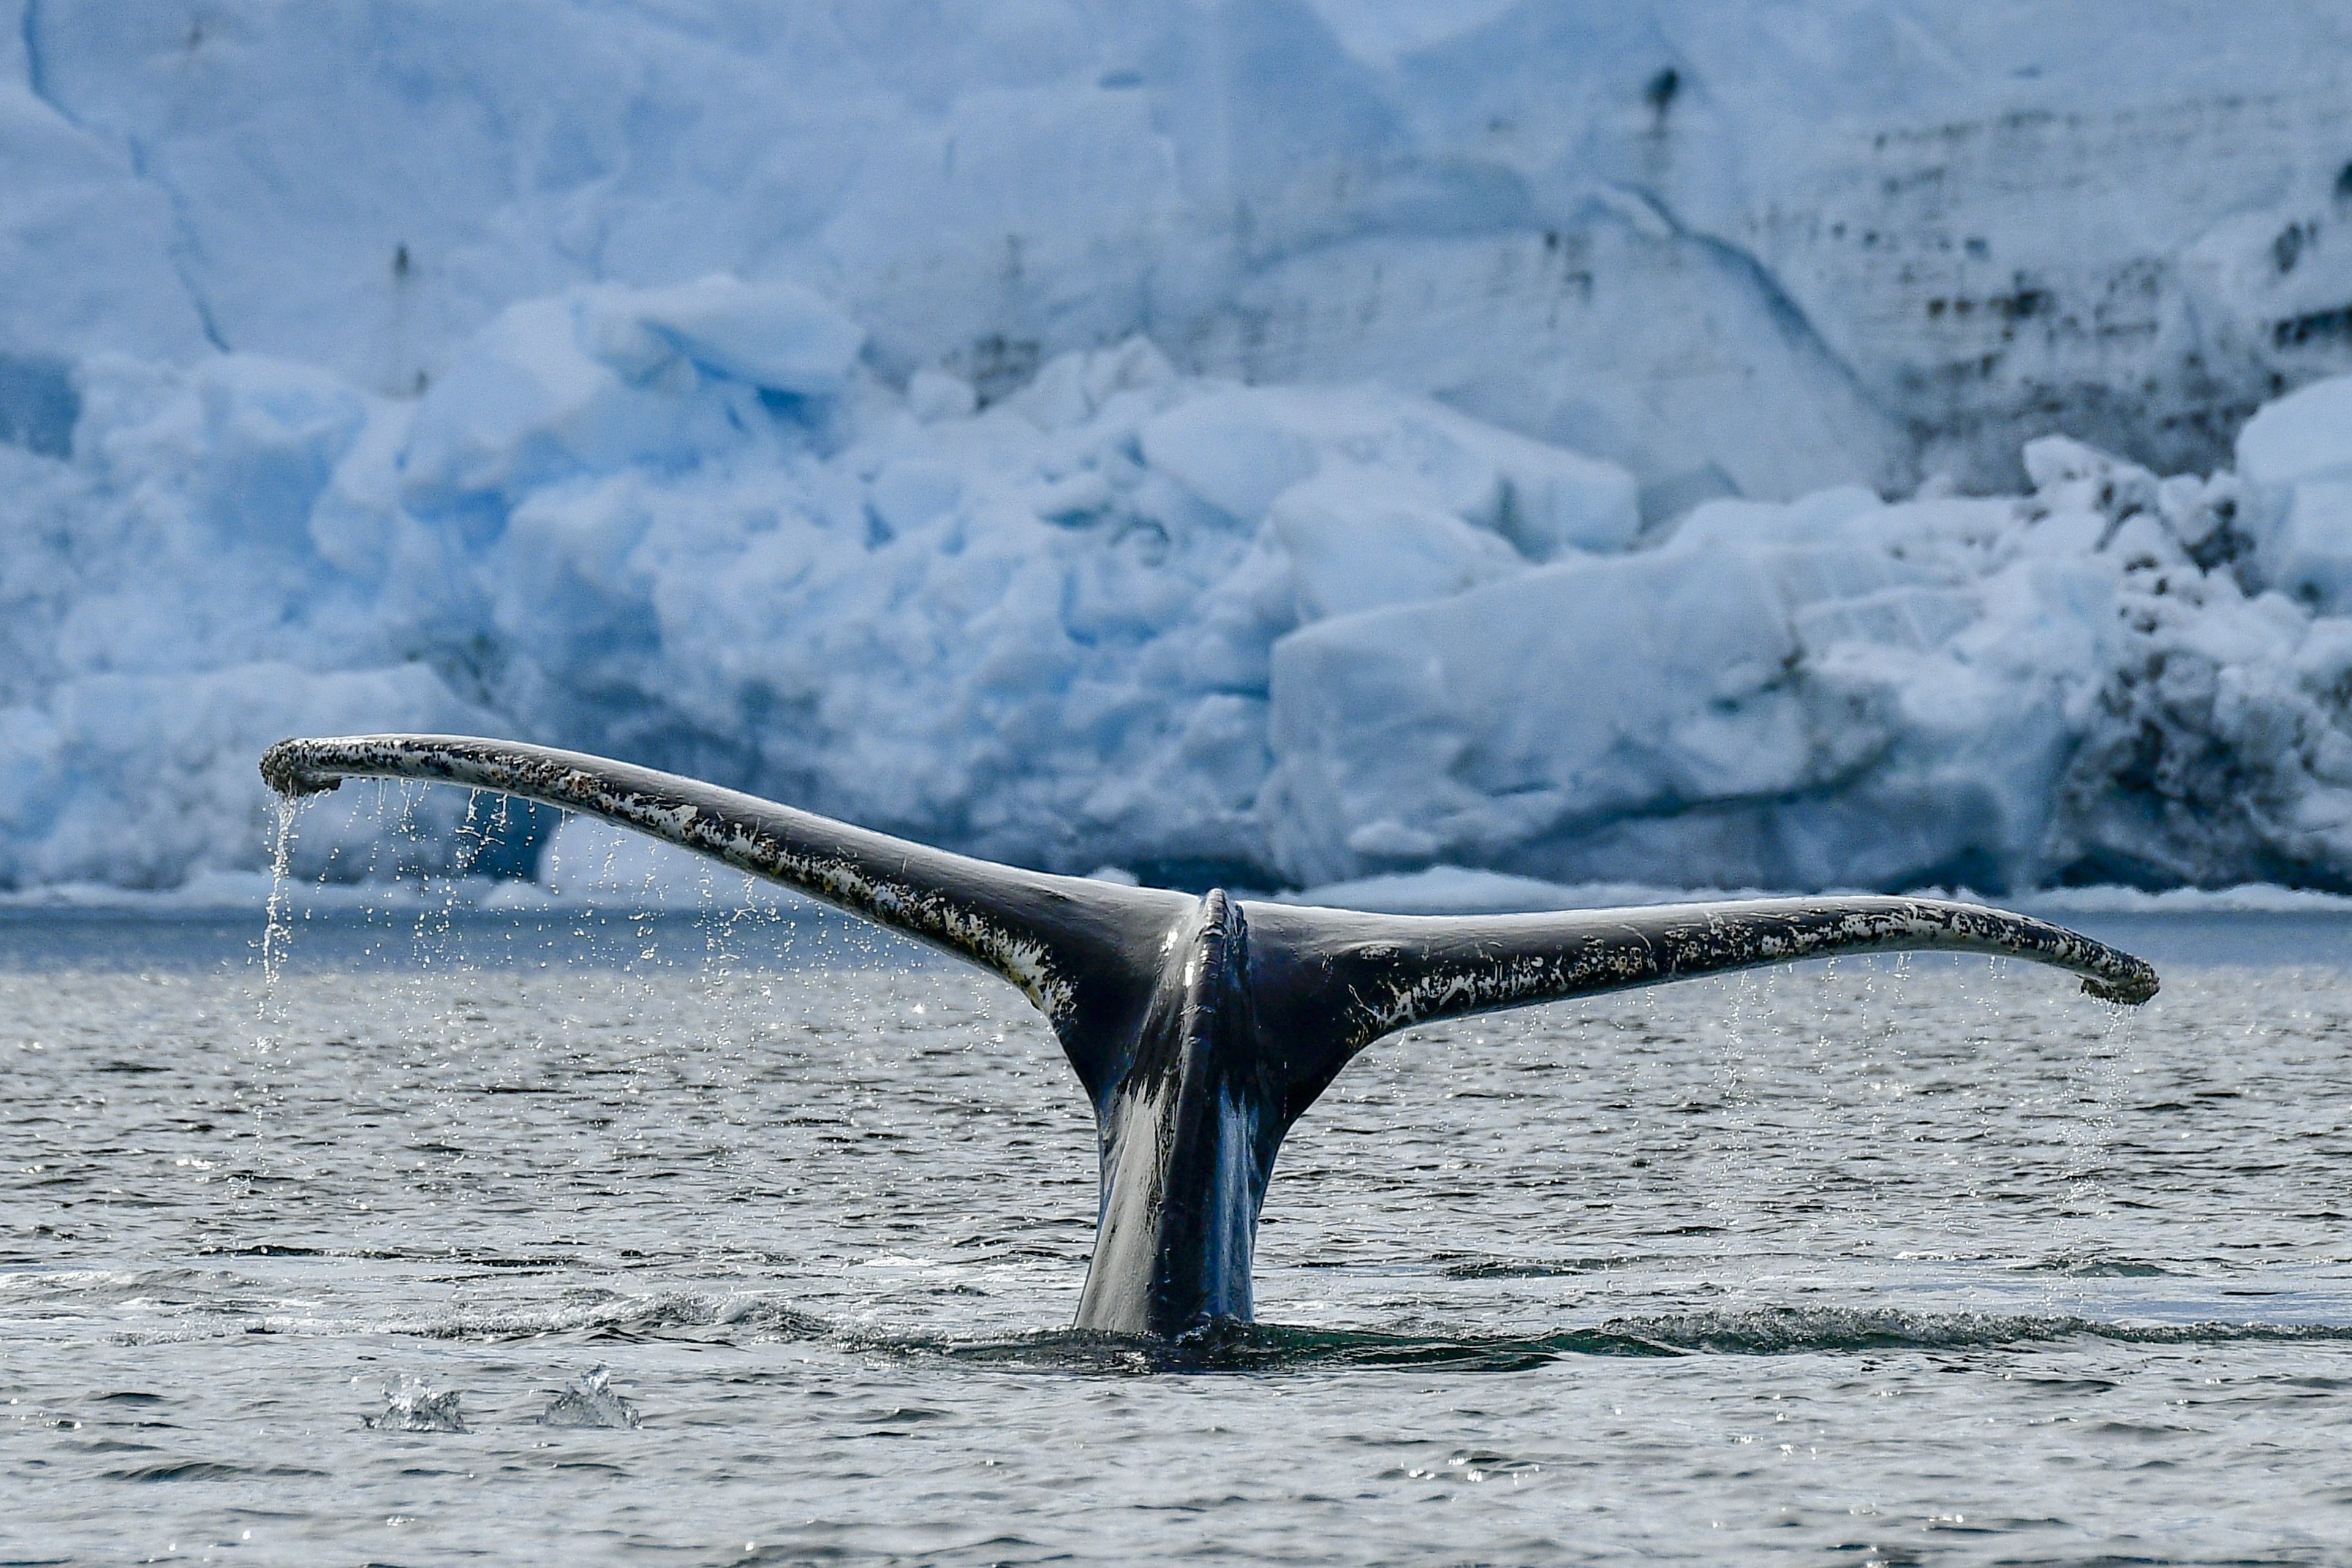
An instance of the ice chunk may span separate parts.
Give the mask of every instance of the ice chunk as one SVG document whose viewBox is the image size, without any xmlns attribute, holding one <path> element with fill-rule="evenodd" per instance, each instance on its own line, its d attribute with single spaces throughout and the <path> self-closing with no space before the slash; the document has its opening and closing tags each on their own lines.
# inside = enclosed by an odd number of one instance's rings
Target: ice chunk
<svg viewBox="0 0 2352 1568">
<path fill-rule="evenodd" d="M 560 298 L 517 304 L 484 329 L 453 369 L 432 385 L 418 408 L 404 455 L 405 487 L 410 504 L 431 508 L 483 490 L 518 496 L 531 484 L 572 472 L 608 467 L 673 444 L 677 413 L 660 400 L 633 395 L 614 369 L 585 350 L 580 340 L 580 301 Z"/>
<path fill-rule="evenodd" d="M 2290 487 L 2284 517 L 2262 551 L 2265 577 L 2277 588 L 2329 612 L 2352 612 L 2352 467 L 2347 467 L 2344 477 L 2305 479 Z"/>
<path fill-rule="evenodd" d="M 1884 510 L 1879 496 L 1860 486 L 1840 486 L 1814 493 L 1785 505 L 1729 498 L 1706 501 L 1693 509 L 1674 530 L 1664 548 L 1675 550 L 1709 549 L 1724 545 L 1836 544 L 1850 537 L 1848 526 Z"/>
<path fill-rule="evenodd" d="M 1269 526 L 1290 558 L 1300 614 L 1307 621 L 1438 598 L 1527 568 L 1506 541 L 1423 501 L 1396 494 L 1391 477 L 1376 470 L 1332 466 L 1281 493 L 1269 509 Z"/>
<path fill-rule="evenodd" d="M 1129 394 L 1138 417 L 1151 411 L 1149 393 L 1171 386 L 1177 379 L 1174 370 L 1148 338 L 1136 337 L 1108 350 L 1064 354 L 1048 362 L 1027 385 L 1003 400 L 1003 408 L 1034 422 L 1041 430 L 1053 431 L 1078 426 L 1104 413 L 1122 394 Z"/>
<path fill-rule="evenodd" d="M 1203 500 L 1240 521 L 1261 519 L 1277 495 L 1314 475 L 1322 456 L 1312 433 L 1280 416 L 1286 409 L 1282 393 L 1237 389 L 1192 399 L 1146 424 L 1141 433 L 1142 455 L 1154 468 L 1169 475 Z"/>
<path fill-rule="evenodd" d="M 909 459 L 889 463 L 870 482 L 869 503 L 877 520 L 890 535 L 918 529 L 951 512 L 962 497 L 962 477 L 954 468 L 934 461 Z"/>
<path fill-rule="evenodd" d="M 670 289 L 583 288 L 509 307 L 478 332 L 421 400 L 402 455 L 404 501 L 425 512 L 463 504 L 485 492 L 512 501 L 536 484 L 643 463 L 675 467 L 719 451 L 738 449 L 775 423 L 759 388 L 814 398 L 837 390 L 856 358 L 863 332 L 819 298 L 791 285 L 750 286 L 722 276 Z"/>
<path fill-rule="evenodd" d="M 818 395 L 837 390 L 863 346 L 865 331 L 828 300 L 793 282 L 776 281 L 754 285 L 720 273 L 694 283 L 651 290 L 603 289 L 587 296 L 597 354 L 622 372 L 640 377 L 654 373 L 674 354 L 683 354 L 716 374 L 793 394 Z"/>
<path fill-rule="evenodd" d="M 1140 437 L 1146 460 L 1229 516 L 1249 522 L 1264 517 L 1277 496 L 1331 464 L 1376 467 L 1412 485 L 1431 504 L 1511 539 L 1530 559 L 1547 559 L 1568 549 L 1613 549 L 1629 543 L 1640 528 L 1633 478 L 1621 469 L 1488 428 L 1434 403 L 1371 389 L 1234 389 L 1190 399 L 1144 425 Z"/>
<path fill-rule="evenodd" d="M 977 398 L 971 382 L 941 371 L 929 368 L 916 371 L 909 379 L 908 388 L 908 410 L 918 419 L 929 423 L 947 419 L 970 417 L 977 409 Z"/>
<path fill-rule="evenodd" d="M 1442 409 L 1428 415 L 1435 425 L 1494 466 L 1500 481 L 1491 524 L 1475 507 L 1464 514 L 1503 533 L 1531 560 L 1549 561 L 1572 550 L 1612 551 L 1629 547 L 1641 528 L 1637 487 L 1632 475 L 1615 464 L 1599 461 L 1557 445 L 1548 445 Z"/>
<path fill-rule="evenodd" d="M 2260 408 L 2241 430 L 2236 443 L 2237 468 L 2242 479 L 2263 487 L 2285 488 L 2305 480 L 2352 476 L 2352 376 L 2337 376 L 2309 384 Z"/>
<path fill-rule="evenodd" d="M 2071 438 L 2051 436 L 2027 443 L 2021 457 L 2041 509 L 2046 513 L 2091 512 L 2114 522 L 2135 512 L 2155 511 L 2159 502 L 2157 477 L 2141 465 L 2126 462 Z"/>
<path fill-rule="evenodd" d="M 1319 622 L 1283 640 L 1274 656 L 1271 726 L 1282 814 L 1275 847 L 1285 872 L 1304 882 L 1339 881 L 1399 860 L 1487 859 L 1509 847 L 1656 803 L 1784 792 L 1814 781 L 1816 756 L 1785 674 L 1797 651 L 1786 610 L 1757 553 L 1729 550 L 1689 556 L 1655 556 L 1540 568 L 1443 601 Z"/>
</svg>

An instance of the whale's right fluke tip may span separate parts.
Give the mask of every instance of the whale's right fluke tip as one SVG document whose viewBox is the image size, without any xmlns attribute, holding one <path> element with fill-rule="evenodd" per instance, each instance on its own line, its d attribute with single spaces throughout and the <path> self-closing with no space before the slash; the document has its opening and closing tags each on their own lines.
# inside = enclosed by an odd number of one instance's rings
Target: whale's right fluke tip
<svg viewBox="0 0 2352 1568">
<path fill-rule="evenodd" d="M 336 789 L 342 779 L 338 774 L 318 772 L 306 766 L 306 755 L 316 743 L 289 737 L 270 747 L 262 756 L 258 768 L 267 785 L 277 793 L 289 800 Z"/>
</svg>

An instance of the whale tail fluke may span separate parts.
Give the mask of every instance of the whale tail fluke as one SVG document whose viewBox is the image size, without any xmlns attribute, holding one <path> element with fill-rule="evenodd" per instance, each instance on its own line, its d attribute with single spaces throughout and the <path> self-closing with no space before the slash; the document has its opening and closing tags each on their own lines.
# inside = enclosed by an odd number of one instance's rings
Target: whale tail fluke
<svg viewBox="0 0 2352 1568">
<path fill-rule="evenodd" d="M 2079 972 L 2093 993 L 2123 1003 L 2147 1000 L 2158 981 L 2146 963 L 2070 931 L 2000 910 L 1905 897 L 1822 897 L 1492 917 L 1395 916 L 1204 897 L 1030 872 L 943 852 L 671 775 L 570 752 L 464 737 L 381 736 L 281 741 L 262 758 L 265 779 L 289 797 L 332 788 L 348 776 L 432 779 L 504 792 L 621 823 L 818 898 L 969 959 L 1012 981 L 1045 1014 L 1097 1111 L 1102 1180 L 1097 1243 L 1078 1314 L 1079 1327 L 1168 1336 L 1252 1312 L 1251 1260 L 1265 1190 L 1286 1130 L 1360 1051 L 1385 1034 L 1418 1023 L 1759 965 L 1846 953 L 1938 949 L 2011 955 Z"/>
<path fill-rule="evenodd" d="M 632 827 L 843 908 L 991 968 L 1018 987 L 1060 1030 L 1109 1028 L 1141 1010 L 1171 934 L 1198 902 L 1187 894 L 1024 870 L 932 848 L 670 774 L 555 748 L 464 737 L 388 735 L 280 741 L 260 761 L 266 781 L 289 797 L 333 789 L 346 777 L 432 779 L 517 795 Z M 1853 895 L 1755 900 L 1518 915 L 1416 917 L 1245 901 L 1257 1008 L 1271 1034 L 1323 1034 L 1348 1054 L 1411 1024 L 1756 966 L 1853 953 L 1947 949 L 2020 957 L 2075 971 L 2091 995 L 2125 1005 L 2148 1000 L 2159 982 L 2147 963 L 2062 926 L 1984 906 L 1908 897 Z"/>
</svg>

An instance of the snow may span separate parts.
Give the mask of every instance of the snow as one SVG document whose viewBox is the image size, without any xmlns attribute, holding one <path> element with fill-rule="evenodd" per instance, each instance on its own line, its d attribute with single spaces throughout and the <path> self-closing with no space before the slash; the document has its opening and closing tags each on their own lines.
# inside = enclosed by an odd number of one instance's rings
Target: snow
<svg viewBox="0 0 2352 1568">
<path fill-rule="evenodd" d="M 2337 8 L 2296 1 L 2227 13 L 2164 0 L 2160 58 L 2091 0 L 1955 7 L 1654 0 L 1626 6 L 1012 3 L 957 10 L 642 5 L 104 6 L 21 0 L 0 16 L 0 888 L 240 889 L 265 864 L 276 819 L 252 763 L 280 735 L 422 728 L 501 734 L 627 757 L 970 852 L 1066 872 L 1500 907 L 1559 888 L 2352 884 L 2352 248 L 2340 241 L 2352 34 Z M 339 880 L 491 870 L 555 900 L 698 890 L 701 872 L 635 860 L 585 828 L 442 791 L 358 788 L 304 809 L 296 868 Z"/>
</svg>

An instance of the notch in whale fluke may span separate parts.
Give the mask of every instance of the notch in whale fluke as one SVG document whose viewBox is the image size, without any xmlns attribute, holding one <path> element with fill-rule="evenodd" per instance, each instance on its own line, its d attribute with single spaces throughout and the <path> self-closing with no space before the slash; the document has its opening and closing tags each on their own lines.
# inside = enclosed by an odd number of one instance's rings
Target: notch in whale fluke
<svg viewBox="0 0 2352 1568">
<path fill-rule="evenodd" d="M 1981 906 L 1902 897 L 1811 897 L 1503 916 L 1401 916 L 1253 903 L 1035 873 L 940 851 L 676 776 L 576 753 L 467 737 L 376 736 L 281 741 L 261 758 L 266 781 L 289 797 L 332 789 L 345 777 L 418 778 L 497 790 L 603 818 L 698 852 L 948 950 L 1008 978 L 1045 1015 L 1094 1106 L 1101 1138 L 1100 1228 L 1077 1326 L 1164 1336 L 1251 1313 L 1250 1268 L 1259 1210 L 1283 1135 L 1357 1052 L 1412 1024 L 1769 964 L 1857 952 L 1958 950 L 2018 956 L 2075 972 L 2095 997 L 2134 1005 L 2156 994 L 2156 971 L 2138 958 L 2046 922 Z"/>
</svg>

